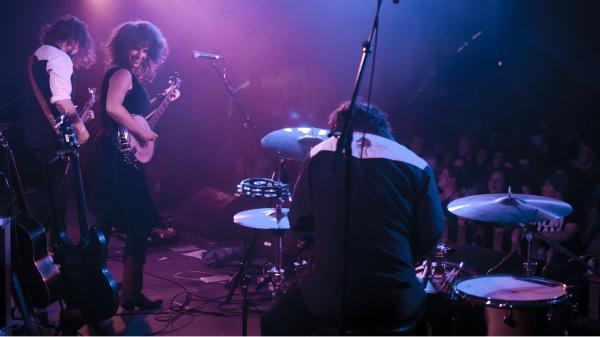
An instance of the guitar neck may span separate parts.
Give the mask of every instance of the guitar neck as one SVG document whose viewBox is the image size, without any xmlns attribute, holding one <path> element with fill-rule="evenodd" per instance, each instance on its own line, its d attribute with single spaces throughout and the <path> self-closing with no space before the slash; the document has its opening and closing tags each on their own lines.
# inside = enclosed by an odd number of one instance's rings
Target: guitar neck
<svg viewBox="0 0 600 337">
<path fill-rule="evenodd" d="M 85 124 L 91 116 L 93 112 L 92 108 L 96 101 L 96 89 L 94 88 L 88 88 L 88 91 L 90 95 L 90 98 L 81 111 L 81 113 L 79 116 L 80 120 Z"/>
<path fill-rule="evenodd" d="M 80 115 L 80 119 L 85 125 L 89 119 L 91 115 L 91 110 L 86 110 Z"/>
<path fill-rule="evenodd" d="M 76 198 L 78 214 L 79 225 L 80 235 L 81 239 L 79 240 L 85 245 L 89 241 L 88 224 L 87 210 L 87 206 L 82 179 L 78 150 L 72 150 L 68 155 L 69 159 L 71 162 L 73 178 L 73 182 L 76 194 Z"/>
<path fill-rule="evenodd" d="M 165 96 L 159 106 L 149 114 L 146 118 L 151 128 L 155 128 L 154 127 L 158 121 L 162 116 L 164 112 L 169 105 L 171 101 L 168 98 L 168 96 Z"/>
</svg>

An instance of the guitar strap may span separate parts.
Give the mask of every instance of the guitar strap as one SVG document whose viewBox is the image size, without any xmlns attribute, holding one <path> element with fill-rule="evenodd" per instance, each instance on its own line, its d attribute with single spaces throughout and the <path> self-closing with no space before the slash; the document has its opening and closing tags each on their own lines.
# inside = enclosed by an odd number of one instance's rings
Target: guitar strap
<svg viewBox="0 0 600 337">
<path fill-rule="evenodd" d="M 57 123 L 55 118 L 52 112 L 37 83 L 34 78 L 33 73 L 33 62 L 34 56 L 33 54 L 29 56 L 28 69 L 28 75 L 33 91 L 40 106 L 44 114 L 51 126 L 55 133 L 58 135 L 59 133 L 55 126 Z"/>
</svg>

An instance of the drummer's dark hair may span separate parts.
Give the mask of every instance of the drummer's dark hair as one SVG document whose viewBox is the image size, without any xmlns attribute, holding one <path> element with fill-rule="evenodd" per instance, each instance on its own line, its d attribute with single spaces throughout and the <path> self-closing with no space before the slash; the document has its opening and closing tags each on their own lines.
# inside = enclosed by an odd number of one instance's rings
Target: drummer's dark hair
<svg viewBox="0 0 600 337">
<path fill-rule="evenodd" d="M 390 139 L 394 139 L 391 132 L 391 127 L 388 118 L 388 114 L 382 111 L 375 106 L 362 102 L 355 104 L 355 108 L 353 109 L 352 124 L 354 130 L 371 133 Z M 328 127 L 334 132 L 341 132 L 344 125 L 345 120 L 350 109 L 350 101 L 344 101 L 329 115 Z"/>
</svg>

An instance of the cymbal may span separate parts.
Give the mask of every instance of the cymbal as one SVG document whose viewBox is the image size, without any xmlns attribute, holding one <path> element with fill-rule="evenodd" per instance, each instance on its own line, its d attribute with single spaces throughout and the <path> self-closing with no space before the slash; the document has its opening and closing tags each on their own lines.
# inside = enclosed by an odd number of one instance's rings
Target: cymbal
<svg viewBox="0 0 600 337">
<path fill-rule="evenodd" d="M 285 128 L 271 132 L 261 139 L 261 144 L 267 151 L 285 159 L 297 161 L 303 161 L 307 156 L 311 148 L 328 138 L 328 130 L 309 127 L 299 127 L 295 128 Z"/>
<path fill-rule="evenodd" d="M 531 223 L 562 218 L 572 212 L 572 208 L 569 204 L 562 201 L 537 195 L 517 194 L 510 193 L 506 194 L 486 194 L 469 196 L 455 200 L 449 203 L 448 210 L 458 216 L 469 219 L 487 222 L 511 224 L 522 223 Z"/>
<path fill-rule="evenodd" d="M 258 229 L 289 229 L 290 227 L 287 217 L 289 210 L 288 208 L 281 208 L 279 215 L 275 208 L 260 208 L 258 209 L 253 209 L 240 212 L 234 215 L 233 220 L 236 224 L 246 227 Z"/>
</svg>

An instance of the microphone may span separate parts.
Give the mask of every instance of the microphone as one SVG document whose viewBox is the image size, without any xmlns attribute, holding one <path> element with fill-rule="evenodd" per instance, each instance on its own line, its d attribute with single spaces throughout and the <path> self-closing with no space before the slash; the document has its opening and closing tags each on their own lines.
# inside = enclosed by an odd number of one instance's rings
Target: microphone
<svg viewBox="0 0 600 337">
<path fill-rule="evenodd" d="M 192 53 L 193 58 L 198 59 L 205 58 L 203 59 L 218 60 L 223 59 L 223 57 L 221 55 L 204 52 L 195 50 L 193 50 Z"/>
</svg>

